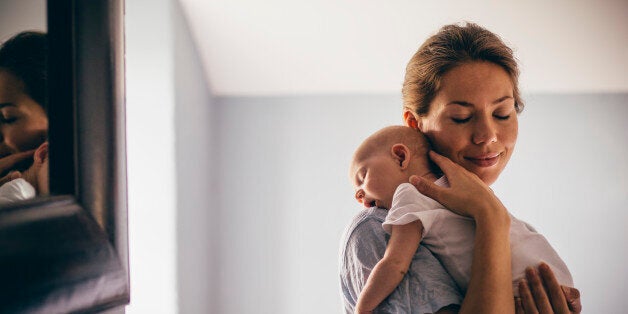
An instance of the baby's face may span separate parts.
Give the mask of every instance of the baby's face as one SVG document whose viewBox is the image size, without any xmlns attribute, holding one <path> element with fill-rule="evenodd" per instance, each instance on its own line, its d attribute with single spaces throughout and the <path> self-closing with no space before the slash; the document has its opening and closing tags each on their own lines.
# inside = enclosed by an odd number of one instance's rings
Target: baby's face
<svg viewBox="0 0 628 314">
<path fill-rule="evenodd" d="M 375 206 L 388 209 L 391 207 L 392 199 L 395 191 L 398 185 L 408 181 L 408 175 L 403 172 L 398 162 L 391 154 L 381 153 L 376 155 L 366 157 L 362 160 L 354 160 L 352 164 L 351 178 L 356 192 L 355 197 L 358 202 L 363 204 L 367 208 Z"/>
</svg>

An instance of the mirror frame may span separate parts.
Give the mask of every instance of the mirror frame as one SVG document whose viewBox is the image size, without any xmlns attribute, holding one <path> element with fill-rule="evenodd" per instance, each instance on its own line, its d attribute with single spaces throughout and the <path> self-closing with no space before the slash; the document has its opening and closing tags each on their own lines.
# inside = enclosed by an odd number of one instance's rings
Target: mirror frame
<svg viewBox="0 0 628 314">
<path fill-rule="evenodd" d="M 41 197 L 0 209 L 0 312 L 21 313 L 80 313 L 107 312 L 124 313 L 124 307 L 130 300 L 128 249 L 126 169 L 124 63 L 124 0 L 47 0 L 49 49 L 48 72 L 50 187 L 53 196 Z"/>
</svg>

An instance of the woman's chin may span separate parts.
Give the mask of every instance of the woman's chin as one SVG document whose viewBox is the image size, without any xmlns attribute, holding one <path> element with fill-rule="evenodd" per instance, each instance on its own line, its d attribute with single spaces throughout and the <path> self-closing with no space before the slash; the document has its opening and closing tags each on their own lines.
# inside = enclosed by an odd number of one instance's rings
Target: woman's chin
<svg viewBox="0 0 628 314">
<path fill-rule="evenodd" d="M 475 174 L 485 183 L 485 184 L 489 186 L 493 184 L 498 178 L 500 174 L 502 169 L 491 169 L 489 170 L 494 170 L 492 171 L 485 171 L 489 169 L 483 169 L 484 171 Z"/>
<path fill-rule="evenodd" d="M 497 180 L 503 169 L 503 167 L 501 167 L 497 164 L 490 167 L 478 167 L 474 165 L 469 166 L 465 165 L 465 169 L 477 175 L 485 184 L 490 186 L 492 184 Z"/>
</svg>

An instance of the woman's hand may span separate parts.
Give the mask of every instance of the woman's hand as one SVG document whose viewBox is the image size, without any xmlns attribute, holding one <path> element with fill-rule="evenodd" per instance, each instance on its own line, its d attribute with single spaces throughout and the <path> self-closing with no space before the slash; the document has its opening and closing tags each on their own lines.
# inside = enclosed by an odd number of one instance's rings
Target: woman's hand
<svg viewBox="0 0 628 314">
<path fill-rule="evenodd" d="M 410 182 L 423 194 L 436 200 L 455 213 L 472 217 L 475 221 L 475 235 L 470 279 L 467 291 L 460 309 L 460 313 L 514 313 L 515 309 L 513 298 L 510 243 L 509 239 L 510 225 L 510 217 L 506 209 L 488 186 L 476 175 L 448 159 L 431 151 L 430 156 L 446 175 L 450 184 L 449 188 L 438 186 L 428 180 L 414 176 L 410 177 Z"/>
<path fill-rule="evenodd" d="M 29 158 L 33 158 L 34 150 L 29 151 L 16 153 L 0 158 L 0 174 L 5 174 L 0 180 L 0 186 L 10 181 L 21 177 L 20 172 L 16 171 L 10 171 L 19 163 Z"/>
<path fill-rule="evenodd" d="M 541 263 L 538 268 L 538 272 L 531 267 L 526 270 L 526 276 L 527 282 L 522 280 L 519 284 L 519 291 L 521 297 L 516 300 L 516 313 L 539 313 L 543 314 L 558 313 L 580 313 L 582 308 L 580 300 L 580 293 L 576 288 L 561 286 L 557 281 L 549 266 L 545 263 Z"/>
<path fill-rule="evenodd" d="M 477 175 L 468 171 L 461 166 L 453 162 L 449 159 L 430 150 L 430 158 L 437 164 L 447 177 L 450 184 L 449 188 L 438 186 L 426 179 L 416 176 L 411 176 L 410 183 L 416 187 L 418 191 L 442 204 L 450 210 L 458 214 L 475 218 L 477 220 L 478 216 L 486 217 L 498 214 L 507 214 L 507 211 L 493 192 Z"/>
</svg>

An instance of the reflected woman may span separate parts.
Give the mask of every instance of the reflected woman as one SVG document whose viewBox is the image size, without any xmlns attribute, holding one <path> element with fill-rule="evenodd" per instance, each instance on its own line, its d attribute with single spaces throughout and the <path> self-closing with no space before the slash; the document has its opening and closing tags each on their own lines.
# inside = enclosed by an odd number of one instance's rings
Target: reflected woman
<svg viewBox="0 0 628 314">
<path fill-rule="evenodd" d="M 48 129 L 46 86 L 47 78 L 47 43 L 46 34 L 39 32 L 23 32 L 14 36 L 2 44 L 0 50 L 0 189 L 7 189 L 6 184 L 13 181 L 11 191 L 16 194 L 14 200 L 20 200 L 34 197 L 35 192 L 39 194 L 47 194 L 47 146 L 46 142 Z"/>
</svg>

